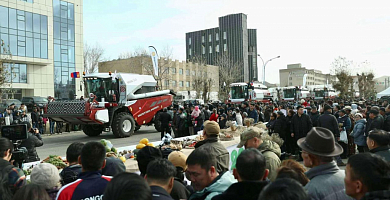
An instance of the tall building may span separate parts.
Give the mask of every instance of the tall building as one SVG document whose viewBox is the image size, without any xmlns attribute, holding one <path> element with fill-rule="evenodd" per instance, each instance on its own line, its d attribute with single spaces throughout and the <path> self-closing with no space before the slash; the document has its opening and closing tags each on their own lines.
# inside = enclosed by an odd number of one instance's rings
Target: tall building
<svg viewBox="0 0 390 200">
<path fill-rule="evenodd" d="M 9 98 L 13 98 L 20 99 L 24 96 L 41 96 L 43 97 L 52 96 L 63 99 L 73 99 L 76 95 L 81 97 L 82 93 L 77 87 L 80 83 L 80 79 L 71 78 L 71 72 L 83 72 L 83 30 L 82 26 L 83 20 L 83 4 L 82 0 L 0 0 L 0 40 L 3 42 L 6 49 L 10 51 L 11 56 L 1 49 L 1 58 L 11 75 L 8 79 L 9 85 L 2 87 L 2 93 L 9 93 L 11 87 L 13 94 L 3 95 Z"/>
<path fill-rule="evenodd" d="M 190 62 L 201 57 L 210 65 L 216 65 L 217 58 L 224 53 L 227 53 L 233 60 L 233 61 L 242 64 L 242 69 L 238 81 L 243 81 L 247 82 L 258 78 L 257 76 L 258 72 L 257 65 L 257 29 L 247 29 L 247 15 L 241 13 L 237 14 L 233 14 L 221 17 L 219 17 L 219 27 L 186 33 L 186 57 Z"/>
<path fill-rule="evenodd" d="M 280 82 L 280 87 L 295 86 L 303 86 L 303 78 L 306 73 L 307 75 L 306 84 L 307 86 L 314 85 L 322 85 L 331 84 L 337 80 L 336 76 L 328 74 L 323 74 L 321 71 L 313 69 L 307 69 L 304 67 L 302 67 L 300 63 L 296 64 L 293 64 L 287 65 L 287 69 L 281 69 L 279 70 Z"/>
<path fill-rule="evenodd" d="M 219 69 L 217 66 L 207 65 L 202 66 L 196 63 L 188 62 L 182 62 L 175 60 L 160 58 L 158 62 L 159 66 L 160 76 L 163 90 L 170 89 L 174 90 L 177 94 L 181 94 L 187 99 L 195 99 L 197 91 L 201 94 L 204 88 L 201 82 L 209 80 L 212 80 L 210 91 L 210 100 L 218 100 L 219 84 Z M 150 75 L 154 74 L 152 62 L 150 56 L 139 56 L 131 58 L 108 61 L 99 63 L 98 68 L 99 73 L 106 72 L 118 72 L 139 74 Z"/>
</svg>

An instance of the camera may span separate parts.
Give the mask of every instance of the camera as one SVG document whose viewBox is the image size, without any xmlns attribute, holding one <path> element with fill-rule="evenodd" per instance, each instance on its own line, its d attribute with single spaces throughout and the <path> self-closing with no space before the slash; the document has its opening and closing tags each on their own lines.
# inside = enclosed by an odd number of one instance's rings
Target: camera
<svg viewBox="0 0 390 200">
<path fill-rule="evenodd" d="M 12 141 L 14 146 L 14 151 L 12 152 L 12 156 L 11 160 L 14 160 L 14 165 L 17 167 L 22 168 L 22 164 L 26 159 L 28 155 L 28 150 L 24 147 L 19 147 L 21 140 L 24 140 L 28 138 L 27 125 L 25 124 L 17 124 L 19 125 L 14 125 L 2 126 L 1 131 L 2 138 L 3 137 L 5 137 Z"/>
</svg>

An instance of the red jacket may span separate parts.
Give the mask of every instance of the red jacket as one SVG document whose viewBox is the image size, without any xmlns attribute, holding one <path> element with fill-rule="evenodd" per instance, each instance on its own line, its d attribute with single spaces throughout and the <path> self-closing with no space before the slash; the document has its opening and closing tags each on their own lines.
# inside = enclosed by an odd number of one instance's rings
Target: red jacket
<svg viewBox="0 0 390 200">
<path fill-rule="evenodd" d="M 217 122 L 218 116 L 218 114 L 215 114 L 213 113 L 210 118 L 210 119 L 208 120 Z"/>
</svg>

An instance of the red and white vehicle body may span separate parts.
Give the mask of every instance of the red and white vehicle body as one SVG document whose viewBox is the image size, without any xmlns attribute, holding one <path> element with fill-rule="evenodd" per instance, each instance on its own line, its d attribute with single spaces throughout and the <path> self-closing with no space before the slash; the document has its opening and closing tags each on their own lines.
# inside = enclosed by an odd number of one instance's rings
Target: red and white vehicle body
<svg viewBox="0 0 390 200">
<path fill-rule="evenodd" d="M 250 84 L 242 82 L 240 83 L 234 83 L 230 84 L 230 90 L 228 100 L 228 102 L 233 103 L 240 103 L 244 101 L 265 102 L 269 102 L 272 100 L 272 96 L 268 90 L 267 86 L 263 85 L 258 82 L 254 82 Z"/>
<path fill-rule="evenodd" d="M 164 108 L 172 105 L 173 97 L 174 93 L 169 90 L 160 91 L 156 91 L 156 87 L 157 83 L 153 76 L 124 73 L 113 74 L 109 73 L 94 73 L 83 76 L 83 79 L 85 96 L 90 97 L 84 101 L 55 101 L 48 104 L 46 116 L 55 121 L 64 121 L 73 124 L 84 124 L 83 129 L 84 133 L 90 136 L 97 136 L 104 130 L 108 131 L 112 129 L 113 134 L 118 137 L 129 137 L 144 124 L 155 123 L 156 129 L 160 129 L 160 124 L 158 120 L 158 113 Z"/>
</svg>

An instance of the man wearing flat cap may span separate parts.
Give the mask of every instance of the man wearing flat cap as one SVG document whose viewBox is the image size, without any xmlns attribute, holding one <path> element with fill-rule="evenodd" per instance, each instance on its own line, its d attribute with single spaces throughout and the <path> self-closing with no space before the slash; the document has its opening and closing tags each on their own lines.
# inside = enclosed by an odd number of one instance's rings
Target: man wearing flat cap
<svg viewBox="0 0 390 200">
<path fill-rule="evenodd" d="M 383 117 L 380 117 L 379 114 L 379 110 L 372 108 L 369 113 L 370 123 L 367 123 L 366 127 L 365 136 L 368 136 L 368 134 L 371 130 L 378 129 L 383 130 L 384 122 Z"/>
<path fill-rule="evenodd" d="M 311 180 L 305 187 L 311 199 L 326 200 L 346 200 L 351 198 L 346 195 L 345 191 L 344 180 L 345 174 L 343 170 L 340 170 L 333 158 L 334 157 L 340 155 L 343 151 L 342 147 L 337 143 L 336 143 L 332 132 L 326 128 L 318 127 L 313 127 L 306 137 L 302 138 L 297 141 L 298 146 L 302 149 L 302 157 L 304 166 L 311 169 L 306 172 L 306 176 Z"/>
<path fill-rule="evenodd" d="M 204 122 L 204 127 L 203 132 L 204 140 L 199 142 L 195 145 L 195 148 L 207 147 L 211 149 L 210 154 L 214 155 L 216 157 L 216 161 L 217 163 L 215 164 L 217 172 L 221 173 L 225 172 L 229 170 L 229 159 L 230 161 L 229 153 L 225 147 L 218 141 L 218 137 L 220 132 L 220 128 L 218 123 L 214 121 L 208 121 Z"/>
</svg>

